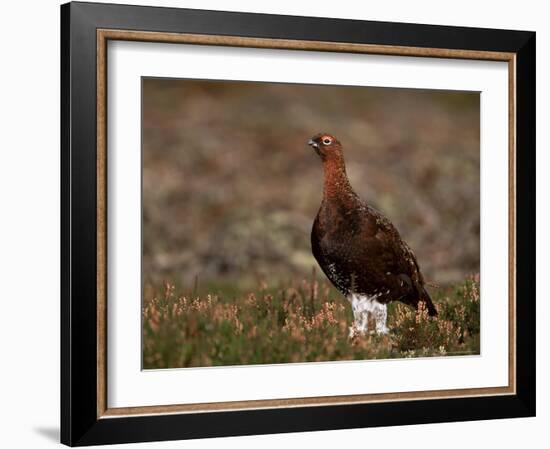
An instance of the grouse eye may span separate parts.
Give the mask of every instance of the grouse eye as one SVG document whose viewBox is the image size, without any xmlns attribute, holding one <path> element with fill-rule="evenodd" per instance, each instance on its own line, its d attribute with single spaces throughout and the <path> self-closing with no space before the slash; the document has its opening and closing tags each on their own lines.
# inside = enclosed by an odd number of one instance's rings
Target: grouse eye
<svg viewBox="0 0 550 449">
<path fill-rule="evenodd" d="M 323 140 L 323 144 L 328 145 L 330 145 L 332 142 L 333 141 L 329 138 L 324 138 Z"/>
</svg>

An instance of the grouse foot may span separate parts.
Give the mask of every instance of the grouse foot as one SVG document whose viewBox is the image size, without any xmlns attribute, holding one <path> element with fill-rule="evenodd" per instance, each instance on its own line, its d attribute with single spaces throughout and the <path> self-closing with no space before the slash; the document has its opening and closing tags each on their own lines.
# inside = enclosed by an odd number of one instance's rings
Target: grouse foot
<svg viewBox="0 0 550 449">
<path fill-rule="evenodd" d="M 378 295 L 370 296 L 355 294 L 351 294 L 347 297 L 352 306 L 354 317 L 354 322 L 349 331 L 349 338 L 353 338 L 357 335 L 364 335 L 369 333 L 369 318 L 373 319 L 375 324 L 375 328 L 373 331 L 378 334 L 386 334 L 390 331 L 387 326 L 387 306 L 377 301 Z"/>
</svg>

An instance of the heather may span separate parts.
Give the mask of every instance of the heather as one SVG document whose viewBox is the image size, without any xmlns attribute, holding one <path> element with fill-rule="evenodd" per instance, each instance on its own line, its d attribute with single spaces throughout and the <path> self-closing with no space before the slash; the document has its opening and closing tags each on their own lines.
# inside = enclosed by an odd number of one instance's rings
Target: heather
<svg viewBox="0 0 550 449">
<path fill-rule="evenodd" d="M 143 365 L 145 369 L 230 365 L 286 363 L 443 356 L 479 354 L 480 328 L 479 277 L 473 276 L 452 287 L 432 289 L 432 295 L 438 311 L 438 317 L 429 317 L 426 309 L 420 304 L 417 310 L 399 303 L 392 303 L 389 308 L 388 325 L 391 331 L 386 335 L 368 334 L 350 339 L 348 335 L 353 319 L 351 309 L 346 300 L 324 281 L 319 281 L 313 277 L 278 287 L 263 284 L 255 290 L 245 293 L 229 292 L 207 293 L 194 286 L 195 291 L 187 292 L 168 283 L 157 289 L 151 286 L 146 288 L 142 311 L 143 327 Z"/>
</svg>

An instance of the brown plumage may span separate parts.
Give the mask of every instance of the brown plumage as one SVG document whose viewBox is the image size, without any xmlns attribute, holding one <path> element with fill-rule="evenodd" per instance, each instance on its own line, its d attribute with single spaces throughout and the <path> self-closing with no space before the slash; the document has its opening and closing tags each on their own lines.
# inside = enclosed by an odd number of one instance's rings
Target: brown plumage
<svg viewBox="0 0 550 449">
<path fill-rule="evenodd" d="M 333 135 L 322 133 L 313 137 L 309 142 L 323 161 L 324 177 L 324 192 L 322 202 L 313 226 L 311 236 L 312 252 L 325 274 L 338 290 L 351 301 L 355 317 L 355 331 L 367 332 L 369 314 L 375 316 L 377 332 L 387 332 L 386 321 L 387 314 L 385 304 L 397 300 L 414 307 L 418 306 L 419 301 L 423 301 L 430 315 L 436 315 L 437 312 L 429 295 L 424 287 L 425 283 L 415 256 L 407 244 L 402 240 L 398 231 L 388 219 L 378 211 L 361 201 L 350 185 L 346 172 L 342 146 Z"/>
</svg>

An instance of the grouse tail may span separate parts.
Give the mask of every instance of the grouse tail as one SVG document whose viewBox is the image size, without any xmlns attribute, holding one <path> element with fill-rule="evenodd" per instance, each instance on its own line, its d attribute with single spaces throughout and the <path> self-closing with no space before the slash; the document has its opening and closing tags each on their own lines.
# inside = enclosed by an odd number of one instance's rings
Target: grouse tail
<svg viewBox="0 0 550 449">
<path fill-rule="evenodd" d="M 437 316 L 438 314 L 437 310 L 430 296 L 424 287 L 425 286 L 420 286 L 419 291 L 420 295 L 420 301 L 423 301 L 426 305 L 426 307 L 430 316 Z"/>
</svg>

